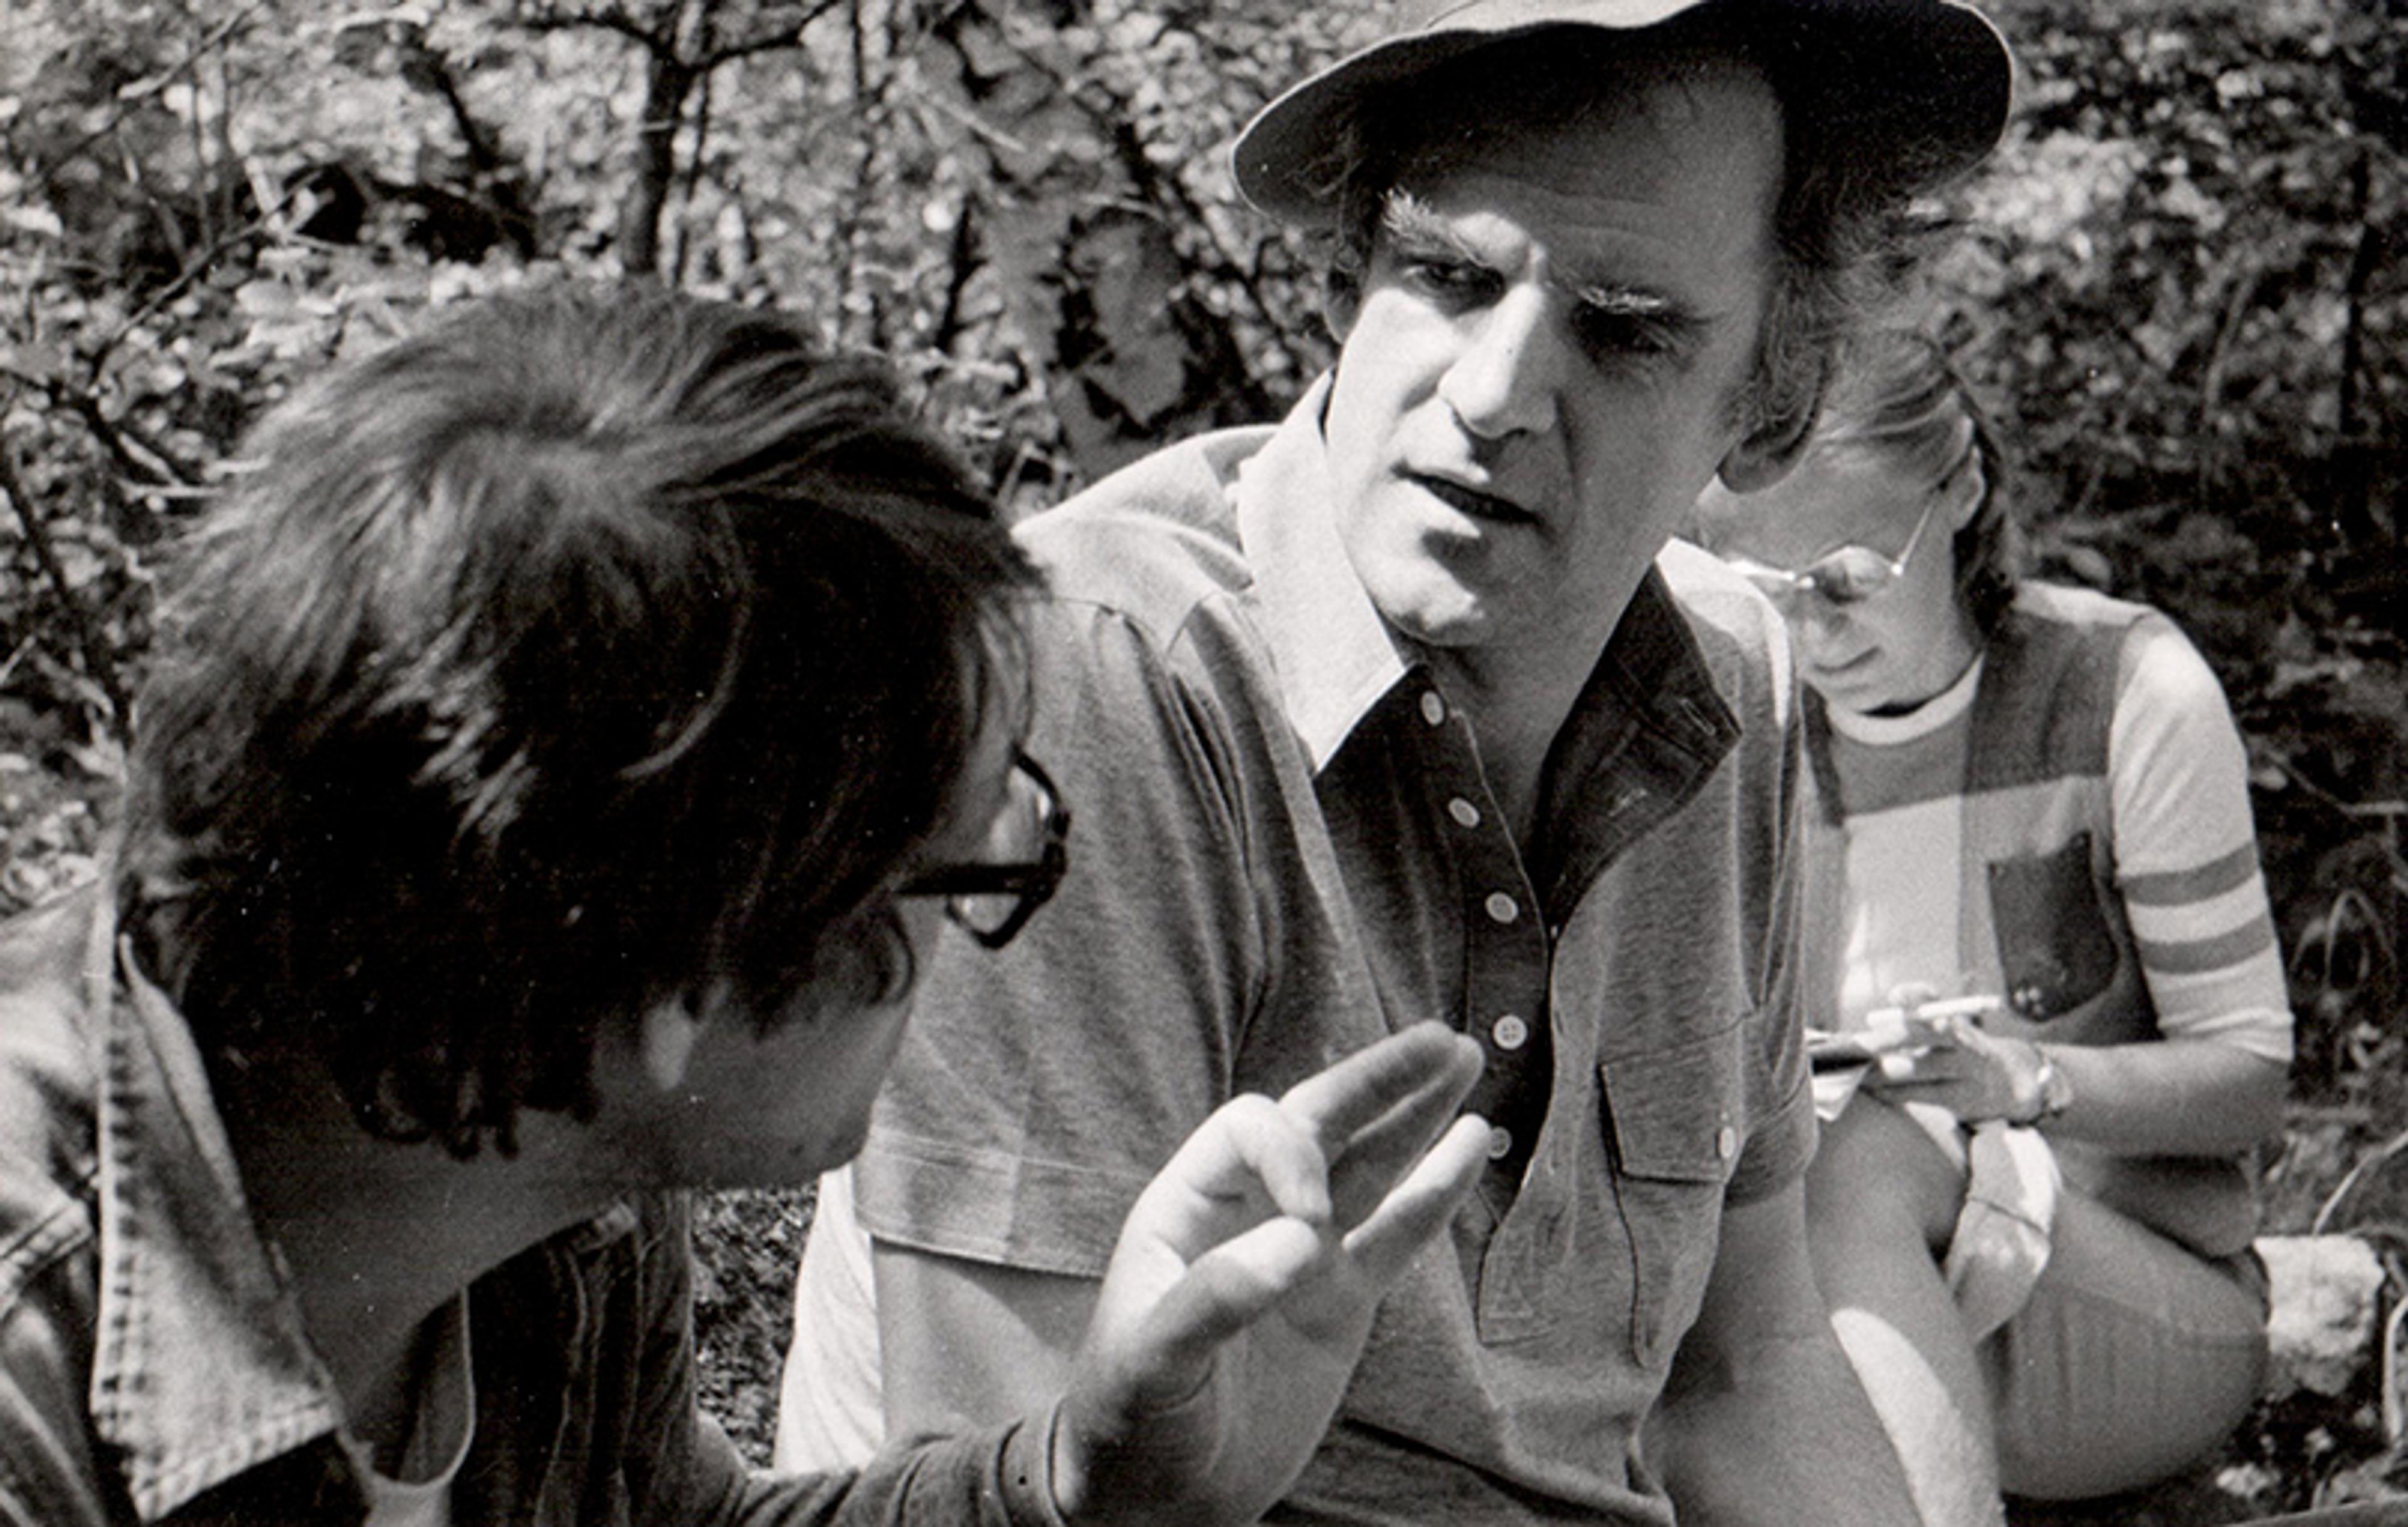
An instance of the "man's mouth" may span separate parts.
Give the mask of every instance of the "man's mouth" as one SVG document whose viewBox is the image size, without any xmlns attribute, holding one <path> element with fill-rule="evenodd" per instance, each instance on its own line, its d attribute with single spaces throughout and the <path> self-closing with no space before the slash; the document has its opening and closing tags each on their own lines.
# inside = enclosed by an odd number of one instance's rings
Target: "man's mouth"
<svg viewBox="0 0 2408 1527">
<path fill-rule="evenodd" d="M 1434 497 L 1469 517 L 1485 522 L 1509 525 L 1536 526 L 1537 516 L 1508 499 L 1444 479 L 1419 473 L 1408 474 L 1412 482 Z"/>
</svg>

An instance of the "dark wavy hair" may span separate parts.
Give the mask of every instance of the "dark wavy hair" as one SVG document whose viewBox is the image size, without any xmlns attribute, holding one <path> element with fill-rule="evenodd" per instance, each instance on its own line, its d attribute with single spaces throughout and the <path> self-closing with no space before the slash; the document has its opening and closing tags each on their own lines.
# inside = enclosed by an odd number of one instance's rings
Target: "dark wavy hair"
<svg viewBox="0 0 2408 1527">
<path fill-rule="evenodd" d="M 212 1066 L 247 1052 L 308 1053 L 327 1064 L 364 1127 L 383 1137 L 510 1150 L 519 1108 L 589 1113 L 593 1052 L 603 1024 L 724 987 L 768 1028 L 806 987 L 829 1008 L 908 986 L 909 954 L 888 894 L 911 853 L 945 825 L 985 718 L 1022 698 L 1010 597 L 1033 577 L 957 456 L 909 416 L 883 365 L 821 354 L 801 329 L 773 314 L 655 294 L 565 288 L 452 310 L 423 334 L 307 385 L 257 427 L 239 473 L 196 533 L 137 724 L 121 906 L 145 962 L 178 996 Z"/>
</svg>

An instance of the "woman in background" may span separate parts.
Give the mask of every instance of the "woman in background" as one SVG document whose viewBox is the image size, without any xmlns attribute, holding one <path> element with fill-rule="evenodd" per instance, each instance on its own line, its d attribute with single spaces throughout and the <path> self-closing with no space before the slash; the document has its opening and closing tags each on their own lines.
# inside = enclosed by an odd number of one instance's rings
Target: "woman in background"
<svg viewBox="0 0 2408 1527">
<path fill-rule="evenodd" d="M 1900 1453 L 1928 1523 L 1998 1522 L 2001 1491 L 2053 1499 L 2105 1494 L 2161 1478 L 2214 1445 L 2245 1415 L 2265 1354 L 2251 1147 L 2280 1129 L 2291 1023 L 2250 819 L 2244 753 L 2216 679 L 2168 618 L 2141 605 L 2016 577 L 1996 443 L 1942 353 L 1922 338 L 1891 333 L 1856 354 L 1797 470 L 1770 489 L 1741 497 L 1713 486 L 1698 506 L 1701 539 L 1755 579 L 1787 616 L 1800 668 L 1815 799 L 1808 908 L 1810 1022 L 1890 1044 L 1828 1129 L 1808 1185 L 1813 1252 L 1835 1326 Z"/>
</svg>

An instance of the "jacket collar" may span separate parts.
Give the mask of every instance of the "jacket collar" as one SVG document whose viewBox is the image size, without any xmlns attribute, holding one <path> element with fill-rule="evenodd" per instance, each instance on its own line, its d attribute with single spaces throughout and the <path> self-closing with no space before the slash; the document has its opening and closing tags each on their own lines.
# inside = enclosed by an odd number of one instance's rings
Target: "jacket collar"
<svg viewBox="0 0 2408 1527">
<path fill-rule="evenodd" d="M 305 1333 L 296 1295 L 280 1254 L 257 1234 L 235 1156 L 198 1048 L 175 1002 L 141 971 L 103 895 L 97 896 L 86 972 L 88 1012 L 104 1015 L 98 1127 L 98 1297 L 90 1405 L 97 1434 L 122 1451 L 123 1478 L 141 1520 L 157 1520 L 209 1490 L 337 1432 L 344 1418 L 337 1390 Z M 555 1239 L 574 1253 L 627 1233 L 638 1221 L 632 1206 L 623 1203 Z"/>
<path fill-rule="evenodd" d="M 303 1334 L 298 1306 L 270 1248 L 260 1242 L 197 1047 L 173 1002 L 138 971 L 104 897 L 96 899 L 93 957 L 88 966 L 90 1010 L 107 1015 L 98 1119 L 100 1289 L 90 1403 L 96 1431 L 122 1451 L 124 1476 L 136 1508 L 145 1520 L 155 1520 L 218 1484 L 336 1429 L 342 1414 L 331 1378 Z"/>
</svg>

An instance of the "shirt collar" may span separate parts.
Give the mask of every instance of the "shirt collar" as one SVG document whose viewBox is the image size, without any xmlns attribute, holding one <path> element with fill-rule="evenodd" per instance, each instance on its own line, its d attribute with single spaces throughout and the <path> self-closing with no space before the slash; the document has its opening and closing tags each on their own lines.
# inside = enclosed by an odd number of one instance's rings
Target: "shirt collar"
<svg viewBox="0 0 2408 1527">
<path fill-rule="evenodd" d="M 114 994 L 107 957 L 93 974 L 92 1001 L 107 1015 L 106 1066 L 99 1113 L 100 1284 L 91 1405 L 98 1433 L 122 1450 L 129 1493 L 145 1521 L 163 1516 L 207 1490 L 336 1429 L 341 1409 L 331 1377 L 304 1336 L 298 1306 L 272 1252 L 258 1237 L 199 1052 L 173 1002 L 143 975 L 123 941 L 116 941 Z M 99 919 L 112 925 L 104 896 Z"/>
<path fill-rule="evenodd" d="M 1942 729 L 1971 710 L 1985 664 L 1979 654 L 1961 675 L 1944 690 L 1903 713 L 1885 713 L 1852 710 L 1826 699 L 1824 708 L 1831 731 L 1853 741 L 1874 746 L 1897 745 L 1920 739 Z"/>
<path fill-rule="evenodd" d="M 1381 617 L 1354 569 L 1336 526 L 1322 423 L 1332 381 L 1326 373 L 1304 396 L 1259 451 L 1241 463 L 1231 489 L 1241 542 L 1253 577 L 1257 617 L 1278 672 L 1290 723 L 1303 742 L 1313 771 L 1320 771 L 1380 699 L 1424 663 Z M 1627 608 L 1580 704 L 1614 703 L 1698 759 L 1701 775 L 1734 745 L 1739 729 L 1659 569 L 1651 568 Z"/>
<path fill-rule="evenodd" d="M 152 1521 L 239 1475 L 337 1432 L 344 1414 L 333 1378 L 306 1336 L 296 1295 L 278 1252 L 259 1237 L 200 1053 L 175 1002 L 141 972 L 128 940 L 118 937 L 107 895 L 99 895 L 86 978 L 91 1010 L 106 1014 L 105 1067 L 98 1117 L 99 1291 L 90 1405 L 98 1434 L 122 1450 L 128 1491 L 142 1520 Z M 555 1239 L 564 1249 L 580 1253 L 630 1232 L 638 1220 L 632 1205 L 622 1202 Z"/>
<path fill-rule="evenodd" d="M 1602 692 L 1634 713 L 1640 722 L 1688 757 L 1700 777 L 1736 745 L 1742 729 L 1714 681 L 1713 671 L 1660 565 L 1650 568 L 1628 602 L 1582 701 L 1584 707 Z"/>
<path fill-rule="evenodd" d="M 1232 489 L 1240 535 L 1253 577 L 1257 616 L 1278 673 L 1289 718 L 1317 773 L 1361 719 L 1413 666 L 1415 661 L 1380 615 L 1355 574 L 1335 524 L 1322 421 L 1331 384 L 1326 374 L 1306 394 L 1261 448 L 1240 465 Z"/>
</svg>

